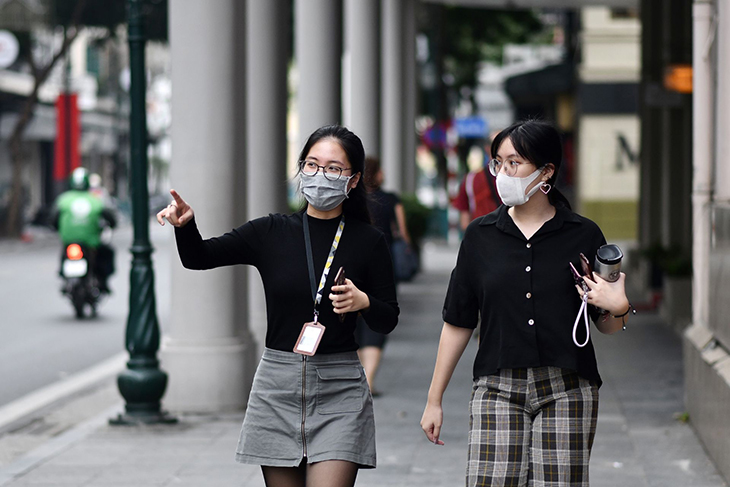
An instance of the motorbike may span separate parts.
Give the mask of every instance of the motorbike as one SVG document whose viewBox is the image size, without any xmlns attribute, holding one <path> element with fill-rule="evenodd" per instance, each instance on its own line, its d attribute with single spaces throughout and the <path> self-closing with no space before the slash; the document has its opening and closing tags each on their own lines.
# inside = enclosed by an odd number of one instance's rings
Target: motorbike
<svg viewBox="0 0 730 487">
<path fill-rule="evenodd" d="M 80 319 L 85 317 L 86 308 L 89 308 L 89 316 L 95 316 L 98 304 L 102 295 L 97 277 L 94 271 L 94 251 L 78 243 L 72 243 L 66 246 L 62 259 L 60 275 L 65 280 L 61 292 L 70 299 L 75 311 L 76 318 Z"/>
</svg>

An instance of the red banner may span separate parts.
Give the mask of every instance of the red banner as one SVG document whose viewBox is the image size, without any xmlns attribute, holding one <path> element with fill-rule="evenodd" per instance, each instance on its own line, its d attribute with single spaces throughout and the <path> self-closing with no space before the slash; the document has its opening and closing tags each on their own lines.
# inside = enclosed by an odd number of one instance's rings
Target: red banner
<svg viewBox="0 0 730 487">
<path fill-rule="evenodd" d="M 72 170 L 80 166 L 80 153 L 79 149 L 80 141 L 80 116 L 77 101 L 77 94 L 73 93 L 69 94 L 60 94 L 57 99 L 56 104 L 56 132 L 54 166 L 54 180 L 59 181 L 65 180 L 68 177 Z"/>
</svg>

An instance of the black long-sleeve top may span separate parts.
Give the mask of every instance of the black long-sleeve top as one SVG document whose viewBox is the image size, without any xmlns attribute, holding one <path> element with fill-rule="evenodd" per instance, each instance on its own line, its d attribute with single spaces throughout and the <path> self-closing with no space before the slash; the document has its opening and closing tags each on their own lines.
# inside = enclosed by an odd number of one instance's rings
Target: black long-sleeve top
<svg viewBox="0 0 730 487">
<path fill-rule="evenodd" d="M 174 229 L 178 250 L 184 268 L 200 270 L 238 264 L 252 265 L 259 270 L 265 290 L 267 311 L 266 347 L 291 352 L 305 322 L 312 322 L 314 306 L 309 278 L 301 212 L 290 215 L 273 214 L 251 221 L 219 237 L 203 240 L 194 219 L 184 227 Z M 358 346 L 353 335 L 357 313 L 348 313 L 341 323 L 328 297 L 339 266 L 344 267 L 347 278 L 370 298 L 370 307 L 362 313 L 371 329 L 386 334 L 395 329 L 399 313 L 390 254 L 382 233 L 372 226 L 353 218 L 348 218 L 323 292 L 319 310 L 319 322 L 327 328 L 318 349 L 317 354 L 336 353 L 357 350 Z M 319 282 L 341 217 L 321 220 L 308 216 L 316 281 Z"/>
</svg>

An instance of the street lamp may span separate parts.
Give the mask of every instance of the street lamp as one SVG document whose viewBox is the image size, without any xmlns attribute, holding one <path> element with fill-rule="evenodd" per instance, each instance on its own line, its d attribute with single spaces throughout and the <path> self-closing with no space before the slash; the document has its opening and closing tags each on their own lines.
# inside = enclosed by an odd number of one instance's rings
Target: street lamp
<svg viewBox="0 0 730 487">
<path fill-rule="evenodd" d="M 130 355 L 126 370 L 118 376 L 119 391 L 126 401 L 125 412 L 109 420 L 114 425 L 165 423 L 176 423 L 176 419 L 162 411 L 160 402 L 167 386 L 167 374 L 159 368 L 157 356 L 160 335 L 156 312 L 154 288 L 154 275 L 151 258 L 152 249 L 149 239 L 149 199 L 147 181 L 148 164 L 147 157 L 145 46 L 146 39 L 143 25 L 142 0 L 128 0 L 128 34 L 131 78 L 130 91 L 130 147 L 131 151 L 130 170 L 130 189 L 134 238 L 131 250 L 133 256 L 130 277 L 129 312 L 126 333 L 126 347 Z"/>
</svg>

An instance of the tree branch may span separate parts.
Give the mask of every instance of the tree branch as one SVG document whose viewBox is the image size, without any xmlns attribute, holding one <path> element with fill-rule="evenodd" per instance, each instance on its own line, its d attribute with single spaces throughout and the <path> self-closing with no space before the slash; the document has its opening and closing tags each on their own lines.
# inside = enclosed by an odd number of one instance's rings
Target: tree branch
<svg viewBox="0 0 730 487">
<path fill-rule="evenodd" d="M 21 115 L 18 120 L 10 138 L 12 142 L 18 143 L 32 116 L 36 104 L 38 100 L 40 88 L 46 81 L 59 59 L 65 55 L 70 45 L 76 38 L 79 32 L 78 26 L 87 0 L 79 0 L 76 5 L 69 27 L 73 27 L 73 33 L 68 36 L 68 29 L 64 29 L 64 38 L 61 47 L 55 54 L 51 60 L 44 68 L 40 69 L 32 58 L 32 53 L 30 63 L 33 71 L 34 79 L 34 85 L 31 94 L 26 98 Z"/>
<path fill-rule="evenodd" d="M 31 120 L 38 101 L 40 87 L 47 79 L 56 63 L 67 51 L 70 45 L 78 35 L 81 16 L 85 7 L 87 0 L 78 0 L 75 7 L 69 26 L 73 28 L 73 33 L 69 36 L 66 28 L 64 32 L 64 39 L 61 47 L 51 60 L 47 66 L 40 70 L 31 55 L 30 65 L 33 70 L 34 85 L 31 93 L 26 99 L 20 115 L 16 123 L 9 141 L 9 146 L 12 164 L 12 180 L 10 200 L 6 225 L 6 231 L 8 235 L 18 236 L 22 230 L 21 206 L 22 182 L 22 170 L 24 162 L 22 150 L 22 139 L 24 132 Z"/>
</svg>

